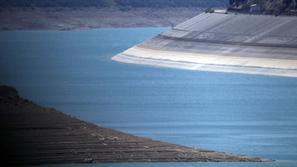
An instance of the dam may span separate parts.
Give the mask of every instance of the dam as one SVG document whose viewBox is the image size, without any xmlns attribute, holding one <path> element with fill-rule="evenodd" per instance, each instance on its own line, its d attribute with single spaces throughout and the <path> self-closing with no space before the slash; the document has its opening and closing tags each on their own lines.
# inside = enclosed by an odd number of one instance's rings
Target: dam
<svg viewBox="0 0 297 167">
<path fill-rule="evenodd" d="M 297 17 L 289 16 L 257 15 L 217 12 L 212 13 L 203 13 L 180 24 L 168 31 L 160 34 L 113 57 L 112 60 L 124 63 L 141 64 L 146 65 L 203 71 L 227 72 L 238 73 L 262 75 L 282 76 L 287 77 L 297 77 Z"/>
</svg>

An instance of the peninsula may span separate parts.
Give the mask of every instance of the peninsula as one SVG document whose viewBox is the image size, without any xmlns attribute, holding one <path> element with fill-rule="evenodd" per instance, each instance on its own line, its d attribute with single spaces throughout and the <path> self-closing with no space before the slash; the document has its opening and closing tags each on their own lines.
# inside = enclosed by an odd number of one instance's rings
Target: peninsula
<svg viewBox="0 0 297 167">
<path fill-rule="evenodd" d="M 45 108 L 25 99 L 19 97 L 17 92 L 14 88 L 6 86 L 0 86 L 0 117 L 1 147 L 4 154 L 1 164 L 16 165 L 49 164 L 57 163 L 61 164 L 68 163 L 86 163 L 109 162 L 266 162 L 270 160 L 207 150 L 203 149 L 196 149 L 174 144 L 153 140 L 148 138 L 138 137 L 111 129 L 101 127 L 75 118 L 50 108 Z"/>
<path fill-rule="evenodd" d="M 296 43 L 297 39 L 297 16 L 287 16 L 261 15 L 251 14 L 233 13 L 226 10 L 217 10 L 203 13 L 176 26 L 170 30 L 142 43 L 135 46 L 113 57 L 112 59 L 119 62 L 139 64 L 203 71 L 229 72 L 251 74 L 280 76 L 293 77 L 297 77 L 297 47 Z"/>
</svg>

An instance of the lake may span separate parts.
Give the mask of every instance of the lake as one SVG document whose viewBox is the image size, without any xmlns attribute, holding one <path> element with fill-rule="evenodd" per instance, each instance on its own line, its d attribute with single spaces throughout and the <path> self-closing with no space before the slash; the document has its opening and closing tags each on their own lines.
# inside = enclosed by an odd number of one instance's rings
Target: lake
<svg viewBox="0 0 297 167">
<path fill-rule="evenodd" d="M 282 161 L 271 163 L 155 163 L 143 163 L 68 165 L 61 166 L 88 167 L 107 167 L 111 166 L 122 167 L 129 167 L 140 166 L 157 167 L 180 166 L 184 167 L 201 166 L 213 167 L 238 166 L 263 166 L 267 167 L 292 166 L 297 166 L 297 122 L 297 78 L 274 77 L 225 73 L 191 71 L 138 65 L 124 64 L 111 61 L 112 56 L 123 51 L 128 48 L 167 30 L 167 28 L 123 28 L 119 29 L 105 29 L 78 31 L 26 31 L 0 32 L 0 84 L 12 85 L 19 90 L 20 95 L 45 106 L 53 107 L 63 112 L 105 127 L 114 128 L 126 132 L 155 139 L 189 146 L 248 155 L 264 157 Z"/>
</svg>

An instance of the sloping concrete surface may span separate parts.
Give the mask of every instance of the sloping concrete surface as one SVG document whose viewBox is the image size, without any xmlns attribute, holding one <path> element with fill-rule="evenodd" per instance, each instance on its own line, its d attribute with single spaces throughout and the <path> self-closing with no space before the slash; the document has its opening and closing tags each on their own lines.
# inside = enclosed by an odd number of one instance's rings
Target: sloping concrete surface
<svg viewBox="0 0 297 167">
<path fill-rule="evenodd" d="M 131 63 L 195 70 L 210 71 L 229 72 L 292 77 L 297 77 L 297 17 L 261 15 L 233 14 L 213 13 L 203 13 L 185 22 L 178 25 L 170 30 L 159 35 L 150 40 L 144 42 L 119 54 L 111 59 L 126 63 Z"/>
</svg>

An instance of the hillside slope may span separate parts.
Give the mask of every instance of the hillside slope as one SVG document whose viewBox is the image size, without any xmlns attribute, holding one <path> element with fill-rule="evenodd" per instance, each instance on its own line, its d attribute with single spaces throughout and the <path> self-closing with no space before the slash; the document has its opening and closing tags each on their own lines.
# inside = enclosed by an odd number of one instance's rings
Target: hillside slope
<svg viewBox="0 0 297 167">
<path fill-rule="evenodd" d="M 0 86 L 0 132 L 1 136 L 0 143 L 2 153 L 1 160 L 1 164 L 8 164 L 7 166 L 36 164 L 67 163 L 84 163 L 107 162 L 202 162 L 257 162 L 268 161 L 262 159 L 200 149 L 195 149 L 187 147 L 135 136 L 114 130 L 101 127 L 80 120 L 64 114 L 53 109 L 41 107 L 29 101 L 18 96 L 17 91 L 13 88 L 5 86 Z"/>
<path fill-rule="evenodd" d="M 138 7 L 162 8 L 171 7 L 212 7 L 225 6 L 228 4 L 228 0 L 0 0 L 0 6 L 9 7 L 121 7 L 129 7 L 133 8 Z"/>
</svg>

